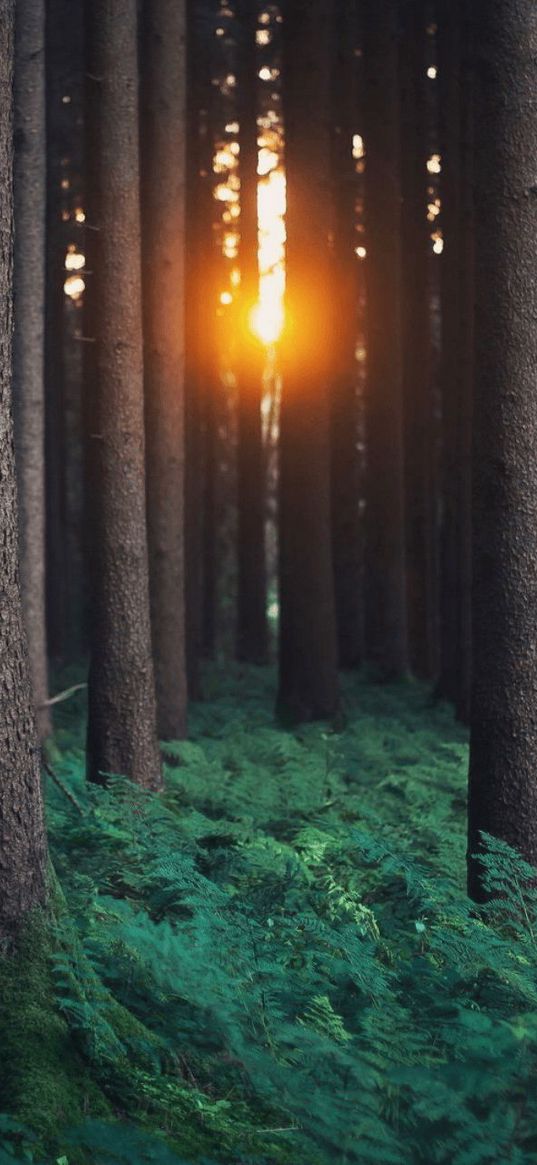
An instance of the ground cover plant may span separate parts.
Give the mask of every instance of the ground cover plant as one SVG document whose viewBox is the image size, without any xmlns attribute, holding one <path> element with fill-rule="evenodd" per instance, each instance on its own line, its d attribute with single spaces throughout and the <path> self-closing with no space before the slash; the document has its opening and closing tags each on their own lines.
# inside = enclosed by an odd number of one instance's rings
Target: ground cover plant
<svg viewBox="0 0 537 1165">
<path fill-rule="evenodd" d="M 54 766 L 65 791 L 48 778 L 48 823 L 52 859 L 58 883 L 55 938 L 47 951 L 31 931 L 19 957 L 33 970 L 19 978 L 16 964 L 2 994 L 10 1071 L 2 1082 L 1 1159 L 104 1165 L 222 1161 L 266 1165 L 453 1163 L 530 1162 L 537 1151 L 537 1110 L 531 1087 L 537 1060 L 536 896 L 528 868 L 501 843 L 490 842 L 485 861 L 497 896 L 483 912 L 466 898 L 464 812 L 468 744 L 449 707 L 433 704 L 425 687 L 405 682 L 383 688 L 353 679 L 346 682 L 342 723 L 284 731 L 272 721 L 273 674 L 267 669 L 213 670 L 206 678 L 207 700 L 194 708 L 189 741 L 166 745 L 166 790 L 157 797 L 116 776 L 106 789 L 84 782 L 82 695 L 61 713 Z"/>
</svg>

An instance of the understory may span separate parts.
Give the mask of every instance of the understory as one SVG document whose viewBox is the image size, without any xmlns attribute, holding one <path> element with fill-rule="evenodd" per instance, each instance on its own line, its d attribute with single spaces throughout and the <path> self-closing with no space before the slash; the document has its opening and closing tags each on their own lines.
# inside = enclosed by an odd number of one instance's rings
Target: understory
<svg viewBox="0 0 537 1165">
<path fill-rule="evenodd" d="M 412 682 L 382 688 L 351 679 L 344 680 L 344 719 L 337 732 L 317 724 L 286 733 L 273 720 L 274 677 L 269 670 L 215 668 L 206 675 L 206 700 L 192 711 L 189 742 L 165 746 L 165 794 L 150 796 L 117 776 L 106 790 L 85 785 L 82 698 L 77 697 L 58 712 L 55 768 L 70 797 L 49 780 L 48 825 L 57 890 L 53 922 L 32 920 L 16 960 L 0 962 L 0 1024 L 5 1037 L 0 1058 L 0 1165 L 23 1159 L 45 1165 L 161 1165 L 237 1163 L 244 1165 L 482 1165 L 537 1161 L 537 897 L 528 868 L 501 844 L 490 842 L 486 861 L 497 904 L 478 912 L 465 895 L 467 737 L 446 707 L 433 704 L 426 689 Z"/>
</svg>

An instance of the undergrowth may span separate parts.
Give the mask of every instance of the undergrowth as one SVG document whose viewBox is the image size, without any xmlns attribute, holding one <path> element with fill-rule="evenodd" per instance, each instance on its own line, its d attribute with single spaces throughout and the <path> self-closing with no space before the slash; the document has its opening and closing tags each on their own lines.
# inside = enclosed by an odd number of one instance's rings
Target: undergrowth
<svg viewBox="0 0 537 1165">
<path fill-rule="evenodd" d="M 465 896 L 465 796 L 467 753 L 465 734 L 419 684 L 400 684 L 386 689 L 346 680 L 344 727 L 336 733 L 320 725 L 285 733 L 272 722 L 272 674 L 254 670 L 222 674 L 216 669 L 207 676 L 208 699 L 193 710 L 189 742 L 166 747 L 166 793 L 154 798 L 116 777 L 108 789 L 86 787 L 81 704 L 63 710 L 57 735 L 58 773 L 79 807 L 52 784 L 47 791 L 52 860 L 68 906 L 59 913 L 47 956 L 39 942 L 20 959 L 25 1007 L 41 1007 L 44 1041 L 38 1056 L 33 1025 L 30 1046 L 11 978 L 9 1060 L 27 1065 L 0 1121 L 0 1165 L 19 1159 L 64 1165 L 177 1165 L 196 1162 L 253 1165 L 504 1165 L 537 1161 L 537 978 L 536 965 L 537 897 L 528 868 L 501 844 L 490 841 L 486 861 L 497 904 L 479 912 Z"/>
</svg>

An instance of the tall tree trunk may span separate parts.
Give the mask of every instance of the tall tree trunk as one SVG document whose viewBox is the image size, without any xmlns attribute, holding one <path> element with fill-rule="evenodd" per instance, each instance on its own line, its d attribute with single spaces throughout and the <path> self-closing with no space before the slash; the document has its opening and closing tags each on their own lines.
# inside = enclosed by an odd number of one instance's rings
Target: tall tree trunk
<svg viewBox="0 0 537 1165">
<path fill-rule="evenodd" d="M 61 101 L 65 91 L 66 25 L 64 0 L 46 0 L 46 156 L 47 178 L 46 233 L 45 374 L 45 468 L 46 490 L 46 611 L 49 654 L 55 662 L 63 661 L 66 653 L 67 631 L 67 559 L 64 533 L 66 521 L 65 509 L 64 440 L 64 290 L 65 272 L 64 263 L 67 241 L 62 215 L 62 171 L 61 160 L 65 155 L 65 125 L 67 106 Z"/>
<path fill-rule="evenodd" d="M 281 713 L 298 721 L 332 716 L 338 708 L 337 645 L 333 571 L 331 555 L 329 393 L 331 335 L 327 296 L 331 275 L 329 240 L 331 221 L 330 176 L 330 56 L 326 50 L 333 37 L 333 12 L 330 0 L 295 0 L 284 9 L 284 100 L 287 182 L 287 292 L 286 299 L 287 323 L 283 349 L 283 384 L 280 423 L 280 482 L 279 505 L 280 574 L 280 642 L 278 707 Z"/>
<path fill-rule="evenodd" d="M 403 298 L 406 558 L 408 627 L 410 665 L 414 674 L 424 679 L 434 679 L 437 668 L 437 569 L 435 470 L 436 431 L 432 383 L 432 360 L 429 274 L 430 230 L 427 218 L 427 161 L 429 153 L 429 105 L 427 67 L 428 56 L 427 7 L 425 0 L 405 0 L 401 13 L 403 35 L 401 57 Z"/>
<path fill-rule="evenodd" d="M 358 191 L 356 164 L 353 155 L 353 136 L 356 131 L 358 93 L 356 52 L 358 36 L 357 4 L 353 2 L 340 6 L 336 32 L 337 38 L 333 77 L 334 129 L 332 153 L 335 203 L 333 246 L 334 274 L 334 307 L 337 324 L 337 337 L 332 356 L 331 427 L 331 498 L 332 534 L 339 659 L 341 667 L 354 668 L 362 665 L 364 650 L 363 573 L 362 462 L 359 445 L 358 365 L 356 355 L 359 324 L 359 273 L 357 255 L 356 206 Z"/>
<path fill-rule="evenodd" d="M 479 866 L 472 857 L 480 848 L 481 830 L 514 845 L 532 865 L 537 865 L 537 720 L 535 714 L 537 696 L 537 411 L 536 371 L 537 363 L 537 283 L 537 119 L 534 112 L 537 89 L 537 8 L 532 0 L 495 0 L 476 5 L 476 120 L 475 165 L 476 219 L 485 244 L 477 249 L 476 288 L 476 377 L 473 498 L 473 630 L 474 668 L 469 797 L 469 890 L 478 899 L 484 894 Z"/>
<path fill-rule="evenodd" d="M 0 633 L 0 714 L 2 725 L 2 747 L 0 755 L 0 946 L 4 949 L 14 938 L 26 914 L 46 899 L 46 844 L 40 778 L 39 751 L 32 708 L 29 671 L 22 615 L 18 574 L 18 528 L 11 405 L 12 261 L 13 232 L 12 201 L 13 153 L 13 113 L 12 109 L 14 6 L 13 0 L 0 0 L 0 465 L 0 575 L 2 587 Z"/>
<path fill-rule="evenodd" d="M 93 151 L 88 160 L 88 219 L 97 229 L 91 232 L 95 333 L 96 379 L 94 389 L 90 481 L 93 510 L 93 607 L 91 625 L 91 660 L 89 678 L 88 777 L 98 782 L 117 772 L 144 786 L 156 788 L 160 783 L 160 764 L 156 733 L 156 707 L 151 642 L 146 524 L 138 137 L 137 0 L 88 0 L 88 76 L 93 96 L 87 105 Z"/>
<path fill-rule="evenodd" d="M 19 508 L 20 574 L 24 622 L 28 641 L 32 689 L 40 737 L 45 738 L 52 729 L 47 705 L 48 687 L 45 587 L 45 478 L 44 455 L 44 361 L 46 150 L 45 123 L 45 21 L 44 0 L 20 0 L 16 7 L 15 38 L 15 126 L 14 198 L 15 206 L 13 381 L 14 416 Z"/>
<path fill-rule="evenodd" d="M 187 0 L 187 99 L 186 204 L 186 218 L 188 225 L 185 243 L 186 270 L 185 275 L 186 318 L 185 357 L 185 628 L 188 694 L 190 699 L 199 699 L 201 694 L 200 661 L 203 623 L 202 556 L 203 470 L 202 409 L 200 373 L 200 342 L 201 271 L 203 215 L 200 211 L 202 187 L 209 179 L 201 176 L 206 152 L 201 113 L 203 98 L 207 96 L 208 80 L 204 66 L 196 17 L 198 13 L 195 0 Z M 212 156 L 209 165 L 209 175 L 212 170 Z"/>
<path fill-rule="evenodd" d="M 185 6 L 177 0 L 146 0 L 142 33 L 142 183 L 145 397 L 147 461 L 147 503 L 152 631 L 159 735 L 162 740 L 178 739 L 186 733 L 186 667 L 185 663 L 183 507 L 184 477 L 184 374 L 185 102 Z"/>
<path fill-rule="evenodd" d="M 367 319 L 366 450 L 366 655 L 382 679 L 402 676 L 408 666 L 405 569 L 404 484 L 403 435 L 403 361 L 401 305 L 401 182 L 398 53 L 398 4 L 393 0 L 367 0 L 364 13 L 365 103 L 365 141 L 366 157 L 365 192 Z"/>
<path fill-rule="evenodd" d="M 439 0 L 439 66 L 442 175 L 441 186 L 444 251 L 441 262 L 442 340 L 441 387 L 442 397 L 442 508 L 440 598 L 441 650 L 438 692 L 455 705 L 461 719 L 468 719 L 471 657 L 470 628 L 471 541 L 470 528 L 470 460 L 473 365 L 473 247 L 471 107 L 466 41 L 469 30 L 464 7 L 457 1 Z"/>
<path fill-rule="evenodd" d="M 265 479 L 261 408 L 263 384 L 264 352 L 250 326 L 250 314 L 258 299 L 259 288 L 257 195 L 258 191 L 258 131 L 257 124 L 258 92 L 256 40 L 257 13 L 247 0 L 239 0 L 237 7 L 239 30 L 238 104 L 240 157 L 240 247 L 239 260 L 241 275 L 240 301 L 241 307 L 241 324 L 238 347 L 238 581 L 237 655 L 240 660 L 260 664 L 267 661 L 267 587 L 265 553 Z"/>
</svg>

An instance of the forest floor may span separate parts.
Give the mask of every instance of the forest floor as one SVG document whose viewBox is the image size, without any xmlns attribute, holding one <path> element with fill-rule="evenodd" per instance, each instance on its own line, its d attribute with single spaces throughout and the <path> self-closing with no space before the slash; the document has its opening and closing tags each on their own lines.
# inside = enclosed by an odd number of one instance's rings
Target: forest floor
<svg viewBox="0 0 537 1165">
<path fill-rule="evenodd" d="M 31 936 L 21 958 L 34 958 L 32 974 L 25 963 L 4 991 L 5 1020 L 13 1034 L 0 1063 L 0 1165 L 20 1159 L 64 1165 L 177 1165 L 202 1161 L 262 1165 L 373 1165 L 524 1163 L 537 1160 L 537 1106 L 533 1084 L 537 1062 L 536 892 L 527 884 L 527 869 L 497 842 L 490 846 L 489 874 L 503 892 L 499 905 L 479 914 L 465 896 L 467 734 L 423 686 L 408 682 L 384 688 L 344 679 L 344 718 L 339 732 L 318 724 L 287 733 L 273 722 L 274 676 L 268 669 L 210 668 L 205 678 L 206 699 L 192 710 L 189 741 L 165 747 L 165 793 L 155 798 L 117 778 L 105 789 L 88 787 L 84 781 L 83 696 L 58 709 L 55 767 L 71 798 L 51 782 L 47 792 L 52 861 L 63 892 L 51 951 Z"/>
</svg>

